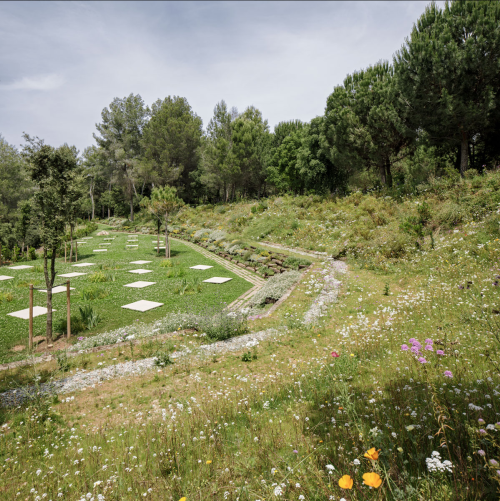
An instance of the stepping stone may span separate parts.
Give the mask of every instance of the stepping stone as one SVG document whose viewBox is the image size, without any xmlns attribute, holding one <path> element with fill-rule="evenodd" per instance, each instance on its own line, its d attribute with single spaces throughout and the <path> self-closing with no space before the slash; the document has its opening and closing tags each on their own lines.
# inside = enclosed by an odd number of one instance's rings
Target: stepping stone
<svg viewBox="0 0 500 501">
<path fill-rule="evenodd" d="M 137 261 L 132 262 L 129 264 L 147 264 L 152 262 L 153 261 L 139 260 Z"/>
<path fill-rule="evenodd" d="M 33 268 L 33 266 L 27 265 L 21 265 L 17 266 L 9 267 L 8 269 L 20 270 L 25 269 Z"/>
<path fill-rule="evenodd" d="M 153 271 L 151 270 L 141 269 L 138 269 L 134 270 L 129 270 L 130 273 L 141 274 L 149 273 Z"/>
<path fill-rule="evenodd" d="M 105 242 L 107 240 L 113 240 L 116 238 L 114 237 L 110 238 L 104 238 Z"/>
<path fill-rule="evenodd" d="M 200 270 L 204 270 L 212 268 L 214 266 L 201 265 L 198 265 L 190 267 L 192 269 Z"/>
<path fill-rule="evenodd" d="M 142 312 L 148 311 L 149 310 L 163 305 L 163 303 L 154 302 L 145 300 L 141 300 L 127 305 L 125 305 L 121 307 L 124 308 Z"/>
<path fill-rule="evenodd" d="M 72 265 L 74 267 L 86 267 L 95 265 L 95 263 L 80 263 Z"/>
<path fill-rule="evenodd" d="M 132 245 L 128 244 L 130 245 L 126 245 L 126 247 L 138 247 L 138 245 Z"/>
<path fill-rule="evenodd" d="M 158 250 L 166 249 L 166 247 L 165 246 L 162 246 L 158 247 L 154 247 L 154 249 L 160 249 Z"/>
<path fill-rule="evenodd" d="M 14 277 L 0 275 L 0 281 L 7 280 L 15 278 Z"/>
<path fill-rule="evenodd" d="M 68 289 L 67 288 L 66 286 L 57 286 L 52 289 L 52 294 L 54 294 L 64 292 Z M 39 290 L 39 292 L 42 292 L 47 293 L 47 290 Z M 74 290 L 74 288 L 70 287 L 70 290 Z"/>
<path fill-rule="evenodd" d="M 124 285 L 124 287 L 137 288 L 143 288 L 152 285 L 156 284 L 156 282 L 138 281 L 136 282 Z"/>
<path fill-rule="evenodd" d="M 203 281 L 203 282 L 210 283 L 221 284 L 226 282 L 232 280 L 232 278 L 214 277 L 211 278 Z"/>
<path fill-rule="evenodd" d="M 29 319 L 29 308 L 22 310 L 16 312 L 10 313 L 7 315 L 27 320 Z M 46 307 L 34 306 L 33 309 L 33 317 L 36 317 L 42 315 L 47 314 L 47 310 L 48 311 Z M 54 309 L 52 309 L 52 313 L 53 312 L 57 311 Z"/>
<path fill-rule="evenodd" d="M 86 275 L 88 273 L 83 273 L 71 272 L 73 273 L 62 274 L 58 275 L 59 277 L 72 278 L 74 277 Z"/>
<path fill-rule="evenodd" d="M 108 249 L 94 249 L 93 252 L 107 252 Z"/>
<path fill-rule="evenodd" d="M 88 243 L 86 242 L 82 242 L 78 241 L 77 244 L 82 245 Z"/>
<path fill-rule="evenodd" d="M 108 242 L 104 242 L 106 243 L 101 243 L 98 245 L 103 246 L 101 245 L 106 245 L 107 246 L 112 244 Z"/>
<path fill-rule="evenodd" d="M 82 237 L 82 240 L 87 240 L 92 239 L 95 237 Z"/>
</svg>

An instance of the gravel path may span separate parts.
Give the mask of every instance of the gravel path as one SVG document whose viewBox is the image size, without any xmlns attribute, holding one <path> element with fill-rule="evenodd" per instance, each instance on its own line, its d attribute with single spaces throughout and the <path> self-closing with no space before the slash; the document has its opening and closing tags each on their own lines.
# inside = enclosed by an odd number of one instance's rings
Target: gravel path
<svg viewBox="0 0 500 501">
<path fill-rule="evenodd" d="M 328 305 L 336 301 L 338 297 L 338 294 L 341 282 L 337 277 L 344 275 L 347 271 L 347 265 L 340 261 L 336 261 L 332 259 L 327 259 L 325 267 L 321 272 L 323 275 L 323 288 L 313 302 L 310 308 L 305 314 L 303 323 L 307 325 L 315 323 L 319 318 L 325 315 Z"/>
<path fill-rule="evenodd" d="M 21 388 L 10 390 L 0 394 L 0 406 L 11 407 L 19 405 L 29 398 L 39 394 L 63 394 L 85 389 L 89 387 L 94 387 L 106 380 L 141 375 L 156 368 L 155 363 L 155 358 L 147 358 L 142 360 L 124 362 L 103 368 L 90 371 L 78 370 L 76 374 L 62 379 L 42 384 L 38 388 L 33 385 L 26 388 Z M 190 355 L 197 356 L 203 356 L 238 351 L 258 345 L 260 341 L 272 337 L 277 338 L 281 332 L 273 328 L 262 331 L 248 334 L 207 345 L 203 345 L 195 350 L 186 350 L 170 355 L 174 359 Z"/>
<path fill-rule="evenodd" d="M 328 255 L 326 252 L 314 251 L 307 251 L 302 249 L 298 249 L 288 246 L 280 244 L 268 242 L 266 241 L 262 241 L 262 245 L 263 244 L 269 247 L 278 249 L 283 250 L 287 250 L 296 254 L 302 255 L 315 258 L 321 257 L 325 257 Z"/>
</svg>

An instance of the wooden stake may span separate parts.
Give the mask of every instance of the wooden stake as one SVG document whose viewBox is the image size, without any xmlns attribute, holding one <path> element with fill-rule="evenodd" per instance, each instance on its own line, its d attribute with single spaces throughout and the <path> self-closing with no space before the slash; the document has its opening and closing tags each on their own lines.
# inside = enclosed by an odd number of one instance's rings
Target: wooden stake
<svg viewBox="0 0 500 501">
<path fill-rule="evenodd" d="M 65 261 L 64 261 L 66 264 L 67 260 L 67 243 L 65 240 L 64 244 L 65 242 Z"/>
<path fill-rule="evenodd" d="M 71 329 L 70 310 L 70 282 L 68 279 L 67 284 L 67 338 L 69 339 L 71 335 Z"/>
<path fill-rule="evenodd" d="M 29 350 L 33 349 L 33 284 L 30 284 L 29 289 Z"/>
<path fill-rule="evenodd" d="M 78 243 L 79 242 L 75 241 L 75 247 L 76 257 L 76 261 L 74 262 L 78 262 Z"/>
</svg>

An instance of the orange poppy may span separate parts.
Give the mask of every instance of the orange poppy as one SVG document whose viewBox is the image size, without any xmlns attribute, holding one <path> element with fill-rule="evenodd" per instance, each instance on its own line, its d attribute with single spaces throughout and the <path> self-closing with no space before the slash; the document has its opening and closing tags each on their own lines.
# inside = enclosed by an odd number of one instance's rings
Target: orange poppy
<svg viewBox="0 0 500 501">
<path fill-rule="evenodd" d="M 353 482 L 352 478 L 348 475 L 345 475 L 341 477 L 338 483 L 341 488 L 346 489 L 352 489 L 353 483 Z"/>
<path fill-rule="evenodd" d="M 364 458 L 365 457 L 371 460 L 378 460 L 379 456 L 380 449 L 377 451 L 374 447 L 370 449 L 364 454 Z"/>
<path fill-rule="evenodd" d="M 363 478 L 364 484 L 372 487 L 377 488 L 382 484 L 382 480 L 380 476 L 376 473 L 372 472 L 368 473 L 364 473 Z"/>
</svg>

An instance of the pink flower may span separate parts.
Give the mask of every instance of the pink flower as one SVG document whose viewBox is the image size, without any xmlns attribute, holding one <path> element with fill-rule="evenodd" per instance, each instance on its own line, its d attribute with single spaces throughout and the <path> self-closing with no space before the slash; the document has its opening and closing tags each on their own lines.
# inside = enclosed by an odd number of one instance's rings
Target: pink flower
<svg viewBox="0 0 500 501">
<path fill-rule="evenodd" d="M 453 376 L 452 372 L 448 370 L 444 372 L 444 376 L 447 377 L 452 378 Z"/>
<path fill-rule="evenodd" d="M 444 355 L 444 351 L 442 350 L 437 350 L 436 353 L 438 355 Z"/>
<path fill-rule="evenodd" d="M 418 361 L 423 364 L 427 363 L 426 359 L 424 357 L 420 357 L 419 356 Z"/>
<path fill-rule="evenodd" d="M 335 351 L 334 350 L 331 354 L 331 356 L 335 358 L 340 357 L 340 355 Z"/>
<path fill-rule="evenodd" d="M 425 350 L 429 351 L 433 351 L 433 346 L 430 344 L 428 344 L 425 346 Z"/>
<path fill-rule="evenodd" d="M 404 351 L 408 351 L 409 349 L 408 345 L 407 344 L 403 344 L 401 347 L 401 350 Z"/>
</svg>

